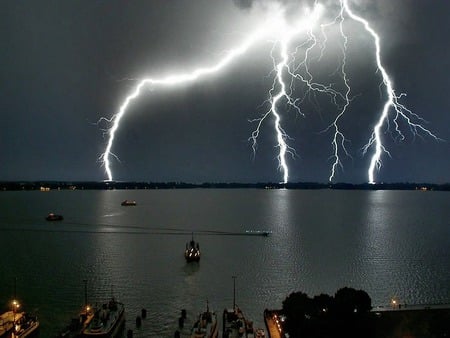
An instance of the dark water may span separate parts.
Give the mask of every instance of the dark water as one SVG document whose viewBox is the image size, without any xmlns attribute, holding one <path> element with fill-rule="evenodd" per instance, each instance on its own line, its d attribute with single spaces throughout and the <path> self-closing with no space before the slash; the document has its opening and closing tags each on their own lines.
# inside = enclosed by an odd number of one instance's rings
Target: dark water
<svg viewBox="0 0 450 338">
<path fill-rule="evenodd" d="M 272 190 L 191 190 L 56 191 L 44 192 L 0 192 L 0 306 L 6 308 L 13 295 L 14 278 L 17 278 L 17 295 L 26 310 L 38 312 L 41 322 L 41 337 L 50 337 L 77 313 L 84 300 L 84 279 L 88 280 L 88 297 L 91 303 L 104 301 L 112 293 L 127 306 L 127 328 L 134 329 L 134 337 L 172 337 L 181 309 L 185 308 L 190 315 L 204 309 L 206 302 L 220 313 L 233 303 L 233 276 L 237 276 L 236 285 L 236 302 L 257 326 L 263 326 L 262 312 L 266 308 L 280 308 L 283 300 L 290 292 L 302 290 L 312 296 L 322 293 L 334 294 L 337 289 L 348 286 L 368 291 L 374 305 L 386 305 L 393 296 L 409 304 L 450 302 L 450 193 L 444 192 L 394 191 Z M 191 237 L 192 230 L 200 243 L 203 255 L 199 264 L 186 264 L 183 255 L 185 244 Z M 269 230 L 274 233 L 268 237 L 241 235 L 247 230 Z M 65 219 L 61 222 L 48 222 L 43 219 L 49 212 L 62 213 Z M 135 319 L 144 307 L 148 314 L 140 329 L 135 329 Z M 137 200 L 137 207 L 123 207 L 119 204 L 125 199 Z"/>
</svg>

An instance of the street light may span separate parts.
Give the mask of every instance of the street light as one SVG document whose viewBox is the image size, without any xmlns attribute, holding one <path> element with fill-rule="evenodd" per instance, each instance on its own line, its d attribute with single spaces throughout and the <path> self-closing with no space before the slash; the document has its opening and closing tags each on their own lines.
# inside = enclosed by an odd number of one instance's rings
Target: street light
<svg viewBox="0 0 450 338">
<path fill-rule="evenodd" d="M 396 299 L 392 299 L 391 302 L 393 308 L 394 310 L 397 306 L 397 300 Z"/>
<path fill-rule="evenodd" d="M 20 304 L 16 301 L 18 300 L 13 300 L 12 305 L 12 309 L 15 314 L 16 312 L 20 308 Z"/>
</svg>

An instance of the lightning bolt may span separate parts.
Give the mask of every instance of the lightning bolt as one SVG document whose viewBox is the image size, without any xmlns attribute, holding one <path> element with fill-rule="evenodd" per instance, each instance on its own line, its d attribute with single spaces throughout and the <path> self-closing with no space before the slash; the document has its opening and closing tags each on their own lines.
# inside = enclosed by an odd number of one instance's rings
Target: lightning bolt
<svg viewBox="0 0 450 338">
<path fill-rule="evenodd" d="M 370 34 L 374 41 L 375 47 L 375 56 L 377 67 L 381 74 L 383 83 L 385 87 L 387 98 L 385 102 L 381 113 L 377 122 L 374 127 L 373 132 L 368 142 L 363 148 L 364 155 L 370 147 L 375 146 L 375 151 L 371 159 L 368 171 L 368 182 L 372 184 L 375 183 L 375 169 L 380 169 L 382 164 L 381 160 L 381 156 L 383 152 L 390 156 L 389 152 L 384 145 L 381 136 L 381 129 L 385 123 L 389 123 L 389 114 L 393 109 L 394 115 L 393 122 L 395 126 L 395 130 L 402 140 L 406 137 L 401 131 L 397 122 L 399 118 L 404 119 L 409 126 L 412 134 L 415 135 L 427 134 L 436 140 L 442 140 L 434 134 L 420 123 L 423 119 L 403 105 L 399 100 L 406 94 L 401 94 L 397 95 L 394 89 L 391 79 L 381 61 L 381 56 L 380 37 L 370 25 L 368 21 L 355 14 L 350 8 L 348 4 L 348 0 L 343 0 L 342 5 L 350 18 L 362 24 L 365 30 Z"/>
<path fill-rule="evenodd" d="M 336 173 L 336 169 L 338 165 L 342 168 L 342 164 L 340 161 L 340 154 L 339 150 L 342 149 L 346 155 L 350 157 L 350 155 L 347 150 L 345 146 L 346 139 L 344 135 L 340 130 L 339 125 L 339 121 L 345 113 L 347 109 L 350 104 L 350 93 L 351 89 L 349 83 L 346 71 L 346 55 L 348 39 L 344 32 L 343 27 L 344 18 L 343 13 L 343 7 L 341 1 L 341 6 L 339 14 L 332 23 L 339 22 L 339 30 L 341 35 L 343 39 L 342 50 L 342 62 L 340 68 L 340 72 L 346 89 L 344 95 L 340 97 L 344 99 L 344 103 L 342 107 L 336 117 L 332 123 L 327 129 L 334 129 L 334 134 L 332 142 L 333 151 L 332 158 L 334 159 L 331 168 L 329 179 L 330 183 L 332 181 Z M 323 54 L 321 52 L 321 57 Z"/>
<path fill-rule="evenodd" d="M 263 25 L 264 28 L 257 30 L 243 43 L 238 47 L 232 50 L 221 60 L 216 65 L 205 68 L 199 68 L 190 73 L 173 75 L 165 78 L 159 79 L 146 78 L 140 81 L 131 94 L 126 97 L 118 112 L 110 119 L 112 126 L 107 132 L 109 137 L 105 150 L 99 159 L 104 165 L 106 173 L 110 182 L 113 178 L 110 156 L 118 157 L 112 151 L 115 135 L 120 125 L 121 120 L 125 115 L 129 106 L 135 99 L 139 97 L 144 87 L 149 86 L 174 86 L 198 80 L 204 76 L 213 74 L 218 72 L 230 64 L 234 59 L 243 54 L 257 41 L 272 34 L 279 35 L 285 35 L 283 46 L 285 46 L 291 35 L 286 33 L 286 26 L 282 16 L 280 9 L 269 22 Z M 282 89 L 280 93 L 276 95 L 272 101 L 272 108 L 269 113 L 275 115 L 275 130 L 280 151 L 278 158 L 280 167 L 284 170 L 284 182 L 287 182 L 288 176 L 288 168 L 285 157 L 287 151 L 291 148 L 286 144 L 285 139 L 287 136 L 280 124 L 281 117 L 277 112 L 276 107 L 277 101 L 283 97 L 288 97 L 285 90 L 283 81 L 281 77 L 281 68 L 277 72 Z M 322 7 L 317 5 L 312 16 L 296 25 L 295 31 L 298 32 L 312 26 L 321 13 Z M 286 54 L 285 47 L 283 53 Z M 280 68 L 284 67 L 281 63 Z M 108 120 L 103 117 L 102 120 Z M 284 55 L 285 59 L 288 56 Z"/>
<path fill-rule="evenodd" d="M 293 39 L 303 33 L 304 29 L 288 26 L 284 32 L 281 39 L 276 42 L 279 46 L 280 54 L 280 61 L 276 62 L 272 52 L 272 57 L 276 76 L 268 95 L 269 110 L 256 120 L 257 126 L 251 136 L 253 151 L 256 152 L 257 141 L 263 121 L 271 115 L 275 118 L 274 127 L 277 137 L 277 144 L 279 148 L 278 160 L 280 168 L 283 172 L 283 184 L 288 182 L 289 173 L 285 154 L 295 155 L 295 150 L 286 143 L 288 136 L 280 124 L 281 119 L 278 107 L 279 102 L 284 98 L 286 105 L 304 117 L 300 104 L 304 100 L 293 98 L 295 80 L 300 81 L 306 88 L 304 96 L 308 93 L 327 95 L 338 109 L 339 112 L 333 122 L 326 130 L 334 129 L 334 135 L 332 143 L 334 160 L 329 178 L 330 182 L 335 174 L 336 167 L 340 162 L 339 150 L 342 149 L 346 155 L 350 156 L 345 146 L 346 139 L 339 127 L 339 120 L 345 113 L 350 103 L 350 88 L 345 69 L 346 65 L 345 52 L 347 48 L 347 38 L 343 30 L 343 9 L 342 5 L 339 15 L 330 23 L 322 25 L 322 33 L 325 26 L 330 26 L 338 22 L 340 31 L 343 38 L 343 57 L 340 69 L 340 73 L 346 89 L 343 93 L 336 89 L 331 84 L 325 85 L 314 81 L 314 77 L 308 66 L 314 49 L 320 47 L 319 61 L 323 55 L 327 38 L 324 32 L 324 41 L 320 42 L 314 32 L 314 25 L 308 25 L 305 39 L 297 45 L 293 52 L 289 53 L 289 47 Z M 304 57 L 296 65 L 297 55 L 304 49 Z M 316 0 L 315 9 L 322 8 Z M 289 86 L 286 82 L 285 73 L 289 79 Z"/>
<path fill-rule="evenodd" d="M 286 22 L 284 10 L 278 7 L 273 11 L 271 19 L 266 22 L 238 47 L 228 52 L 225 57 L 213 66 L 196 69 L 190 73 L 176 74 L 163 78 L 146 78 L 138 82 L 135 88 L 125 99 L 118 112 L 109 119 L 101 118 L 113 125 L 107 130 L 108 140 L 105 150 L 99 159 L 104 165 L 108 180 L 113 180 L 110 156 L 118 158 L 112 151 L 115 135 L 132 102 L 138 98 L 145 87 L 173 87 L 200 80 L 204 77 L 214 75 L 228 66 L 237 58 L 248 51 L 254 43 L 263 39 L 271 39 L 272 47 L 270 55 L 272 59 L 274 77 L 265 102 L 267 109 L 255 120 L 256 126 L 249 139 L 255 156 L 261 127 L 267 119 L 272 118 L 276 140 L 278 167 L 283 175 L 283 184 L 289 181 L 289 170 L 286 155 L 296 156 L 296 150 L 287 143 L 290 139 L 282 125 L 284 111 L 292 109 L 301 116 L 305 116 L 300 105 L 311 96 L 316 102 L 319 95 L 326 95 L 337 109 L 335 116 L 324 132 L 332 132 L 332 149 L 329 182 L 334 179 L 338 167 L 343 168 L 341 161 L 341 154 L 351 157 L 346 148 L 347 139 L 340 129 L 341 119 L 347 112 L 352 100 L 350 82 L 346 72 L 347 62 L 346 57 L 348 38 L 344 31 L 343 24 L 347 17 L 361 24 L 374 41 L 376 66 L 381 75 L 387 98 L 367 144 L 363 148 L 363 154 L 374 148 L 368 171 L 368 182 L 375 183 L 375 169 L 381 169 L 381 157 L 383 153 L 390 154 L 383 143 L 381 132 L 384 124 L 389 125 L 389 113 L 394 112 L 392 122 L 401 140 L 405 138 L 399 127 L 398 120 L 403 119 L 408 124 L 413 135 L 427 135 L 439 141 L 439 138 L 421 124 L 425 121 L 399 101 L 405 94 L 396 95 L 391 79 L 381 61 L 380 37 L 365 19 L 355 14 L 350 8 L 347 0 L 340 0 L 338 14 L 330 22 L 320 25 L 322 39 L 315 34 L 318 21 L 322 16 L 324 7 L 316 0 L 312 11 L 307 11 L 301 20 L 296 20 L 295 24 Z M 340 86 L 333 83 L 325 84 L 316 81 L 310 65 L 314 60 L 320 62 L 325 52 L 328 39 L 325 31 L 337 25 L 341 39 L 340 43 L 342 54 L 340 62 L 335 72 L 341 80 Z M 296 97 L 298 83 L 304 88 L 303 96 Z M 315 60 L 314 54 L 319 55 Z"/>
<path fill-rule="evenodd" d="M 127 112 L 128 108 L 133 101 L 139 97 L 143 89 L 147 86 L 153 87 L 156 86 L 174 86 L 195 81 L 207 75 L 216 73 L 228 65 L 237 57 L 245 53 L 250 46 L 256 41 L 262 33 L 262 31 L 257 31 L 252 35 L 240 46 L 232 50 L 221 60 L 216 64 L 210 67 L 203 68 L 199 68 L 190 73 L 182 74 L 178 74 L 159 79 L 146 78 L 140 81 L 133 91 L 126 98 L 116 114 L 109 120 L 112 124 L 112 126 L 107 133 L 109 137 L 104 153 L 100 156 L 99 160 L 104 164 L 106 173 L 109 181 L 112 181 L 113 177 L 111 166 L 110 156 L 118 157 L 112 153 L 112 148 L 117 130 L 118 130 L 121 121 Z"/>
<path fill-rule="evenodd" d="M 277 63 L 272 53 L 272 58 L 276 75 L 272 87 L 269 92 L 269 97 L 268 101 L 270 107 L 268 111 L 264 113 L 260 119 L 257 119 L 257 127 L 253 132 L 251 137 L 253 150 L 255 153 L 257 145 L 257 139 L 260 133 L 260 128 L 265 119 L 271 115 L 274 117 L 274 127 L 277 138 L 277 144 L 279 148 L 279 153 L 277 157 L 279 163 L 279 167 L 283 172 L 283 183 L 288 183 L 289 172 L 286 160 L 286 154 L 289 153 L 294 156 L 295 150 L 286 143 L 288 136 L 281 126 L 281 117 L 277 106 L 280 100 L 284 98 L 287 104 L 295 109 L 301 115 L 301 111 L 295 100 L 291 97 L 290 93 L 283 77 L 284 70 L 291 74 L 289 67 L 290 61 L 288 50 L 289 43 L 295 34 L 302 30 L 302 29 L 290 31 L 285 33 L 282 39 L 275 43 L 274 48 L 277 43 L 280 45 L 280 61 Z M 278 84 L 279 89 L 275 90 Z"/>
</svg>

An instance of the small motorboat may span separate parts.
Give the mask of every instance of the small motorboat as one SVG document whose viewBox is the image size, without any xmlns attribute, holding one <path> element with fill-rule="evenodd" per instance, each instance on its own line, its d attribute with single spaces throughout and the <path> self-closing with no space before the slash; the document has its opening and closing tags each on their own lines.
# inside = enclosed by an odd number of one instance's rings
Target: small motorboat
<svg viewBox="0 0 450 338">
<path fill-rule="evenodd" d="M 58 214 L 50 213 L 49 213 L 46 218 L 47 221 L 59 221 L 63 220 L 63 216 Z"/>
<path fill-rule="evenodd" d="M 137 205 L 136 201 L 126 200 L 125 200 L 120 204 L 123 206 L 135 206 Z"/>
</svg>

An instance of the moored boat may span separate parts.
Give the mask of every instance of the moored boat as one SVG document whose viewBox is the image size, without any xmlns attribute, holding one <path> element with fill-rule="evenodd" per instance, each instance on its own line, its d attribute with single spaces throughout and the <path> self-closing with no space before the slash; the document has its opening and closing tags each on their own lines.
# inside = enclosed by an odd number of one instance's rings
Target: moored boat
<svg viewBox="0 0 450 338">
<path fill-rule="evenodd" d="M 235 298 L 235 281 L 236 277 L 233 276 L 233 309 L 225 309 L 223 313 L 223 327 L 222 338 L 230 338 L 253 337 L 254 335 L 253 322 L 246 319 L 243 313 L 240 308 L 236 305 Z"/>
<path fill-rule="evenodd" d="M 250 334 L 253 338 L 254 331 L 252 322 L 245 318 L 244 314 L 239 307 L 235 306 L 234 309 L 225 309 L 223 313 L 223 331 L 222 338 L 228 338 L 249 337 Z"/>
<path fill-rule="evenodd" d="M 190 242 L 186 244 L 185 254 L 185 258 L 187 262 L 199 261 L 200 259 L 201 251 L 200 253 L 199 243 L 194 241 L 193 235 L 192 233 L 192 238 Z"/>
<path fill-rule="evenodd" d="M 17 320 L 16 318 L 14 325 L 14 329 L 11 334 L 11 338 L 21 338 L 32 337 L 38 333 L 39 329 L 39 322 L 36 316 L 29 315 L 28 313 L 22 312 L 21 317 Z"/>
<path fill-rule="evenodd" d="M 72 318 L 70 324 L 63 329 L 63 330 L 58 333 L 56 337 L 60 338 L 64 337 L 65 338 L 76 338 L 80 337 L 83 331 L 94 317 L 94 311 L 92 306 L 88 303 L 87 292 L 87 280 L 84 280 L 85 303 L 80 312 L 78 318 Z"/>
<path fill-rule="evenodd" d="M 83 331 L 94 317 L 94 312 L 91 306 L 85 304 L 81 310 L 78 318 L 72 318 L 70 324 L 61 331 L 57 336 L 59 338 L 71 338 L 80 337 Z"/>
<path fill-rule="evenodd" d="M 6 311 L 0 315 L 0 337 L 5 337 L 10 336 L 10 335 L 14 328 L 14 325 L 15 321 L 19 319 L 22 315 L 22 313 L 18 313 L 14 311 Z"/>
<path fill-rule="evenodd" d="M 207 301 L 206 311 L 200 313 L 193 323 L 188 319 L 186 310 L 181 310 L 181 316 L 178 321 L 178 330 L 175 331 L 174 338 L 219 338 L 219 329 L 218 320 L 216 312 L 210 310 Z"/>
<path fill-rule="evenodd" d="M 125 311 L 124 304 L 116 301 L 113 297 L 109 302 L 104 304 L 98 309 L 94 313 L 93 317 L 87 325 L 82 332 L 82 337 L 90 337 L 113 338 L 117 336 L 121 330 L 124 324 L 125 320 Z"/>
<path fill-rule="evenodd" d="M 12 310 L 8 311 L 4 313 L 0 316 L 0 337 L 11 338 L 22 338 L 31 337 L 38 333 L 39 329 L 39 322 L 36 316 L 32 316 L 25 312 L 19 312 L 20 304 L 16 299 L 16 280 L 14 280 L 14 299 L 11 304 Z"/>
<path fill-rule="evenodd" d="M 218 328 L 217 315 L 215 312 L 211 312 L 207 303 L 206 311 L 200 314 L 198 320 L 194 323 L 191 334 L 191 338 L 218 338 Z"/>
</svg>

